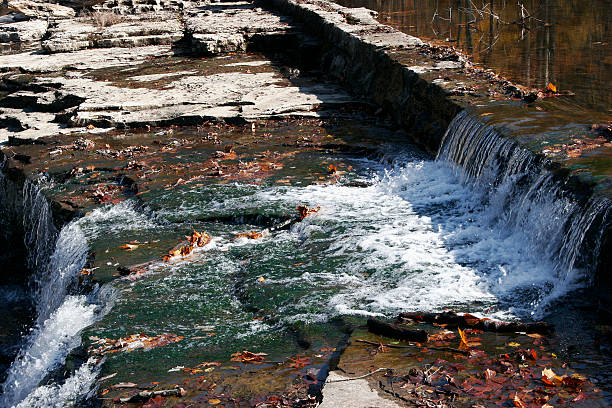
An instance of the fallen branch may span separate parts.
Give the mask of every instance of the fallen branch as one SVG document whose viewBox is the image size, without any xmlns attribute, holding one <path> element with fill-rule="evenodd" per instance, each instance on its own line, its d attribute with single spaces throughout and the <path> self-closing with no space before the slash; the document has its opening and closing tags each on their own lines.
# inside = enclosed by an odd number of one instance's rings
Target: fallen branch
<svg viewBox="0 0 612 408">
<path fill-rule="evenodd" d="M 471 354 L 468 350 L 462 350 L 454 348 L 448 347 L 422 346 L 412 345 L 414 344 L 405 345 L 383 344 L 384 347 L 400 349 L 417 348 L 421 349 L 424 348 L 438 351 L 442 351 L 456 353 L 468 356 Z M 355 341 L 372 345 L 376 346 L 380 346 L 382 344 L 362 339 L 356 339 Z"/>
<path fill-rule="evenodd" d="M 399 318 L 409 319 L 420 322 L 436 323 L 445 325 L 449 328 L 454 328 L 458 327 L 476 329 L 485 331 L 503 333 L 520 332 L 544 334 L 549 334 L 554 331 L 554 327 L 542 321 L 530 323 L 514 322 L 504 322 L 478 318 L 469 314 L 459 315 L 453 312 L 445 312 L 441 313 L 400 313 Z"/>
<path fill-rule="evenodd" d="M 378 372 L 382 371 L 395 370 L 392 368 L 379 368 L 376 370 L 361 376 L 351 378 L 347 378 L 335 380 L 326 380 L 325 382 L 326 384 L 331 383 L 341 382 L 362 379 L 370 376 Z"/>
<path fill-rule="evenodd" d="M 423 330 L 415 330 L 388 323 L 378 319 L 370 318 L 367 322 L 368 330 L 373 333 L 401 340 L 420 342 L 426 342 L 428 338 L 427 332 Z"/>
</svg>

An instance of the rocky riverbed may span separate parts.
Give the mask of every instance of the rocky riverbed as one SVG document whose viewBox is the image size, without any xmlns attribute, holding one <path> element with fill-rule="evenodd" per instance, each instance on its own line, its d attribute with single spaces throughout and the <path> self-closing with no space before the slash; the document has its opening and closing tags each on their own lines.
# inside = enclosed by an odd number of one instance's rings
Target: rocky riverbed
<svg viewBox="0 0 612 408">
<path fill-rule="evenodd" d="M 587 279 L 575 272 L 583 257 L 560 257 L 558 248 L 573 254 L 589 244 L 587 236 L 607 237 L 607 206 L 593 194 L 608 179 L 584 182 L 499 138 L 486 124 L 491 100 L 520 105 L 555 94 L 519 86 L 482 68 L 473 67 L 465 55 L 445 47 L 432 46 L 377 22 L 369 9 L 348 9 L 325 1 L 235 1 L 117 0 L 79 4 L 10 0 L 0 15 L 0 139 L 2 150 L 3 260 L 17 267 L 0 271 L 7 318 L 0 325 L 2 404 L 9 406 L 217 406 L 343 406 L 480 405 L 504 403 L 520 406 L 591 406 L 604 403 L 611 389 L 598 337 L 610 332 L 588 318 L 586 336 L 576 341 L 572 334 L 546 337 L 469 332 L 471 345 L 453 328 L 425 325 L 432 338 L 428 344 L 408 344 L 364 332 L 365 315 L 393 317 L 403 310 L 441 310 L 448 307 L 500 318 L 542 316 Z M 459 147 L 452 151 L 466 168 L 463 176 L 442 158 L 434 162 L 427 153 L 438 152 L 446 128 L 461 109 L 476 105 L 474 112 L 455 118 L 454 134 L 469 131 L 485 140 L 463 159 Z M 462 177 L 491 173 L 488 193 Z M 503 203 L 517 210 L 517 221 L 499 212 Z M 499 175 L 489 157 L 508 159 Z M 610 148 L 605 135 L 596 137 L 597 148 Z M 542 226 L 540 213 L 562 221 Z M 564 233 L 576 242 L 575 247 L 561 239 Z M 427 346 L 452 348 L 432 352 Z M 607 268 L 605 254 L 599 271 Z"/>
</svg>

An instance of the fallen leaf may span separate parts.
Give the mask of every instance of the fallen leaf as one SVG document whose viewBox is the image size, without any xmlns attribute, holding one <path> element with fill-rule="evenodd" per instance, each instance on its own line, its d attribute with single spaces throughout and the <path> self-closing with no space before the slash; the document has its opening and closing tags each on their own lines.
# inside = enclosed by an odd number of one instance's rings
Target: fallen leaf
<svg viewBox="0 0 612 408">
<path fill-rule="evenodd" d="M 525 404 L 522 402 L 518 396 L 518 395 L 515 394 L 514 399 L 513 397 L 513 402 L 516 407 L 521 408 L 527 408 Z"/>
<path fill-rule="evenodd" d="M 469 348 L 467 338 L 464 331 L 460 330 L 462 329 L 458 327 L 458 331 L 460 336 L 461 341 L 460 342 L 460 347 L 463 346 Z"/>
<path fill-rule="evenodd" d="M 298 369 L 306 366 L 311 364 L 311 362 L 310 358 L 306 357 L 297 357 L 294 359 L 290 359 L 291 362 L 290 367 L 296 368 Z"/>
<path fill-rule="evenodd" d="M 123 382 L 110 386 L 113 388 L 136 388 L 137 386 L 137 384 L 130 382 Z"/>
<path fill-rule="evenodd" d="M 131 251 L 138 248 L 140 246 L 135 244 L 131 244 L 127 243 L 129 244 L 125 244 L 119 247 L 120 249 L 124 249 L 128 251 Z"/>
<path fill-rule="evenodd" d="M 245 350 L 245 351 L 232 354 L 231 357 L 231 361 L 241 362 L 248 363 L 262 363 L 265 359 L 266 353 L 253 353 Z"/>
<path fill-rule="evenodd" d="M 510 342 L 509 341 L 508 346 L 513 347 L 520 347 L 521 345 L 519 343 L 515 342 Z"/>
<path fill-rule="evenodd" d="M 236 239 L 240 238 L 257 239 L 263 237 L 263 234 L 258 232 L 249 232 L 245 233 L 241 233 L 236 235 L 235 237 Z"/>
<path fill-rule="evenodd" d="M 303 205 L 295 208 L 298 210 L 298 217 L 301 221 L 302 220 L 306 217 L 318 212 L 320 209 L 320 207 L 314 208 L 309 208 Z"/>
<path fill-rule="evenodd" d="M 490 369 L 486 369 L 484 372 L 484 376 L 487 381 L 489 381 L 496 376 L 496 372 L 495 371 Z"/>
<path fill-rule="evenodd" d="M 553 83 L 549 82 L 547 86 L 546 90 L 550 91 L 554 93 L 558 93 L 557 88 Z"/>
<path fill-rule="evenodd" d="M 217 405 L 221 403 L 221 400 L 217 399 L 212 399 L 208 400 L 208 403 L 212 405 Z"/>
</svg>

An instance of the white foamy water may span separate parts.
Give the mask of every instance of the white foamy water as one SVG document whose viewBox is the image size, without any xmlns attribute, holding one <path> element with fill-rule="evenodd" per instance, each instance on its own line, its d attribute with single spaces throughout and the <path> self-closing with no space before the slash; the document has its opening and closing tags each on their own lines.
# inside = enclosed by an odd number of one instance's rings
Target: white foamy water
<svg viewBox="0 0 612 408">
<path fill-rule="evenodd" d="M 11 407 L 17 405 L 33 391 L 37 393 L 36 388 L 44 377 L 53 369 L 62 364 L 70 351 L 81 343 L 78 335 L 82 329 L 94 322 L 96 306 L 89 303 L 85 296 L 68 296 L 57 310 L 39 327 L 35 328 L 26 345 L 22 349 L 14 362 L 9 369 L 7 379 L 4 384 L 4 393 L 0 406 Z M 58 406 L 62 404 L 61 396 L 56 394 Z"/>
<path fill-rule="evenodd" d="M 535 239 L 522 224 L 514 226 L 501 220 L 496 206 L 490 203 L 484 190 L 474 189 L 460 180 L 451 166 L 445 162 L 403 158 L 393 170 L 384 171 L 374 178 L 374 185 L 366 188 L 344 187 L 340 185 L 314 186 L 303 188 L 278 188 L 256 194 L 261 201 L 285 201 L 323 207 L 318 215 L 307 218 L 292 230 L 306 240 L 314 230 L 330 231 L 334 239 L 325 256 L 346 256 L 346 261 L 334 271 L 324 271 L 331 283 L 341 283 L 347 288 L 331 298 L 329 306 L 337 313 L 364 314 L 393 314 L 399 311 L 438 311 L 448 307 L 461 308 L 500 318 L 537 316 L 544 312 L 546 304 L 542 300 L 554 290 L 557 297 L 573 287 L 571 282 L 558 279 L 553 262 L 540 248 L 527 245 Z M 295 316 L 296 319 L 307 318 L 319 320 L 314 316 Z M 536 212 L 537 203 L 531 203 L 531 211 Z M 538 215 L 547 209 L 541 208 Z"/>
<path fill-rule="evenodd" d="M 74 222 L 69 224 L 62 229 L 56 242 L 55 249 L 46 265 L 44 272 L 37 272 L 37 289 L 35 294 L 37 314 L 37 324 L 42 325 L 64 300 L 71 285 L 75 283 L 78 275 L 85 265 L 88 245 L 84 235 L 78 223 Z"/>
<path fill-rule="evenodd" d="M 128 200 L 115 205 L 109 205 L 95 209 L 77 222 L 85 234 L 89 238 L 95 237 L 103 235 L 120 233 L 128 230 L 140 231 L 154 228 L 158 226 L 153 220 L 141 212 L 137 211 L 135 203 Z"/>
<path fill-rule="evenodd" d="M 18 408 L 55 408 L 72 407 L 76 406 L 81 399 L 86 398 L 93 391 L 92 386 L 99 372 L 99 368 L 95 359 L 91 358 L 84 364 L 71 376 L 62 384 L 54 384 L 41 386 L 37 388 L 15 407 Z"/>
<path fill-rule="evenodd" d="M 46 261 L 41 259 L 36 275 L 36 290 L 35 297 L 37 316 L 35 325 L 25 341 L 17 357 L 7 372 L 7 378 L 2 386 L 3 394 L 0 398 L 0 406 L 4 407 L 23 406 L 69 406 L 77 393 L 76 387 L 81 387 L 81 394 L 90 387 L 95 375 L 79 371 L 61 386 L 56 384 L 40 385 L 41 381 L 51 372 L 61 366 L 70 352 L 81 343 L 80 332 L 106 312 L 109 306 L 97 303 L 103 298 L 94 293 L 89 296 L 73 295 L 79 273 L 85 265 L 89 247 L 86 238 L 91 238 L 108 232 L 131 228 L 146 228 L 149 224 L 133 210 L 133 205 L 128 203 L 96 210 L 80 220 L 71 223 L 62 228 L 55 242 L 55 249 Z M 36 247 L 36 252 L 41 253 L 50 251 Z"/>
</svg>

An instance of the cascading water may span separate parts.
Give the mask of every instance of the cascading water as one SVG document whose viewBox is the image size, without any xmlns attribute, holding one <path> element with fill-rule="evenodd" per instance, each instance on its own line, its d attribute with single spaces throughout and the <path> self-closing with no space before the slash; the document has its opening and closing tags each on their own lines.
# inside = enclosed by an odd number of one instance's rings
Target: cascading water
<svg viewBox="0 0 612 408">
<path fill-rule="evenodd" d="M 35 184 L 29 180 L 25 180 L 23 188 L 23 214 L 24 244 L 27 250 L 27 261 L 29 269 L 34 271 L 36 283 L 39 288 L 44 283 L 45 277 L 48 271 L 47 264 L 53 251 L 58 232 L 54 225 L 53 220 L 48 201 L 44 196 L 43 191 Z M 38 306 L 42 302 L 37 302 Z"/>
<path fill-rule="evenodd" d="M 34 390 L 49 372 L 63 363 L 69 352 L 80 343 L 79 332 L 94 321 L 96 306 L 90 303 L 86 296 L 67 296 L 69 286 L 76 278 L 78 273 L 85 264 L 88 246 L 78 224 L 72 223 L 62 229 L 56 244 L 56 248 L 46 268 L 48 280 L 39 282 L 36 301 L 38 312 L 37 322 L 17 357 L 9 369 L 3 388 L 2 406 L 12 406 L 18 403 Z"/>
<path fill-rule="evenodd" d="M 70 351 L 80 344 L 79 332 L 94 321 L 99 311 L 95 294 L 85 295 L 72 295 L 71 287 L 76 284 L 78 274 L 85 265 L 88 249 L 88 244 L 78 222 L 73 222 L 63 227 L 59 234 L 53 224 L 53 217 L 43 192 L 33 183 L 26 181 L 23 188 L 23 210 L 24 244 L 28 250 L 27 263 L 33 273 L 31 280 L 36 313 L 36 320 L 31 332 L 27 335 L 17 356 L 7 372 L 7 377 L 2 387 L 3 393 L 0 397 L 0 406 L 7 407 L 18 406 L 54 406 L 42 398 L 44 389 L 54 386 L 39 386 L 40 382 L 53 370 L 62 365 Z M 56 386 L 55 406 L 68 406 L 71 400 L 56 398 L 60 394 L 70 398 L 70 381 L 80 381 L 75 379 L 68 379 L 63 386 Z M 21 402 L 25 399 L 30 403 Z"/>
<path fill-rule="evenodd" d="M 566 180 L 547 169 L 547 163 L 509 138 L 502 137 L 497 130 L 483 122 L 481 118 L 466 110 L 457 115 L 451 123 L 444 137 L 437 159 L 450 161 L 457 169 L 464 181 L 479 189 L 484 189 L 491 219 L 496 223 L 498 228 L 519 228 L 526 232 L 527 241 L 525 245 L 553 260 L 558 281 L 553 290 L 554 295 L 583 279 L 590 282 L 598 255 L 598 239 L 609 223 L 610 202 L 607 198 L 593 196 L 582 200 L 566 190 L 563 185 Z M 594 248 L 585 243 L 587 236 L 595 243 Z"/>
</svg>

